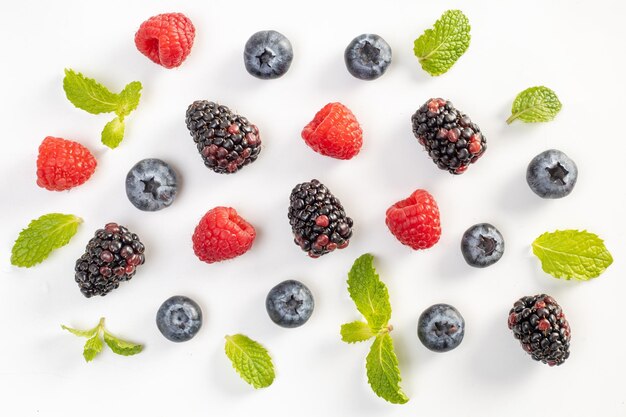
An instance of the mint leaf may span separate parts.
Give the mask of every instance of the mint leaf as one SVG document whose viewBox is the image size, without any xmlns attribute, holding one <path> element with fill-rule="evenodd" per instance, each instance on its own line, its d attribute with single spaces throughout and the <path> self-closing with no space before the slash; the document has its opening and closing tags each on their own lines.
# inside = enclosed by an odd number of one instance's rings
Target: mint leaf
<svg viewBox="0 0 626 417">
<path fill-rule="evenodd" d="M 120 143 L 123 139 L 124 136 L 125 126 L 123 118 L 117 117 L 111 121 L 106 124 L 103 130 L 101 135 L 101 139 L 102 143 L 112 149 L 115 149 Z"/>
<path fill-rule="evenodd" d="M 241 377 L 245 381 L 256 389 L 270 386 L 274 382 L 275 374 L 273 364 L 270 355 L 262 345 L 242 334 L 238 334 L 230 336 L 226 336 L 225 350 L 227 357 L 231 360 L 233 367 Z"/>
<path fill-rule="evenodd" d="M 394 351 L 393 342 L 391 337 L 387 332 L 376 337 L 374 342 L 366 359 L 366 365 L 368 381 L 374 392 L 380 397 L 391 403 L 398 404 L 404 404 L 409 400 L 400 387 L 401 377 L 397 358 Z"/>
<path fill-rule="evenodd" d="M 83 356 L 87 362 L 91 361 L 102 351 L 103 345 L 102 341 L 100 337 L 99 333 L 87 340 L 84 346 Z"/>
<path fill-rule="evenodd" d="M 115 111 L 118 107 L 118 95 L 111 92 L 105 87 L 93 79 L 84 76 L 70 69 L 65 69 L 65 76 L 63 82 L 63 87 L 69 101 L 76 107 L 93 114 L 106 113 Z"/>
<path fill-rule="evenodd" d="M 543 270 L 557 278 L 572 279 L 572 278 L 585 281 L 596 277 L 603 273 L 613 262 L 613 258 L 605 246 L 603 240 L 596 235 L 587 231 L 569 230 L 546 232 L 538 237 L 532 244 L 533 253 L 541 260 Z"/>
<path fill-rule="evenodd" d="M 80 223 L 82 223 L 82 219 L 74 215 L 57 213 L 51 213 L 42 216 L 30 222 L 27 228 L 22 230 L 19 235 L 12 248 L 11 263 L 16 266 L 23 267 L 31 267 L 45 260 L 53 250 L 66 245 L 75 234 Z"/>
<path fill-rule="evenodd" d="M 552 121 L 561 109 L 562 105 L 554 91 L 544 86 L 530 87 L 518 94 L 513 103 L 511 112 L 513 114 L 506 120 L 507 124 L 510 124 L 517 119 L 528 123 Z"/>
<path fill-rule="evenodd" d="M 114 336 L 105 330 L 104 333 L 104 341 L 114 353 L 124 356 L 129 356 L 134 355 L 140 353 L 143 349 L 143 345 L 137 344 L 120 339 L 118 337 Z"/>
<path fill-rule="evenodd" d="M 141 95 L 142 84 L 137 81 L 133 81 L 125 86 L 125 87 L 119 94 L 118 106 L 115 111 L 118 116 L 122 119 L 136 109 L 139 103 Z"/>
<path fill-rule="evenodd" d="M 355 261 L 348 275 L 348 291 L 357 308 L 365 318 L 374 333 L 378 333 L 382 328 L 388 324 L 391 316 L 391 309 L 388 292 L 385 284 L 381 281 L 373 266 L 373 256 L 369 254 L 364 254 Z"/>
<path fill-rule="evenodd" d="M 424 70 L 433 76 L 437 76 L 447 72 L 464 53 L 468 49 L 470 42 L 470 27 L 468 18 L 459 10 L 447 10 L 435 24 L 433 29 L 428 29 L 418 38 L 414 41 L 414 52 Z"/>
<path fill-rule="evenodd" d="M 92 337 L 99 331 L 100 327 L 99 325 L 91 329 L 87 330 L 79 330 L 68 327 L 64 325 L 61 325 L 62 329 L 66 330 L 75 335 L 81 337 L 85 337 L 90 338 Z"/>
<path fill-rule="evenodd" d="M 354 343 L 368 340 L 376 335 L 372 330 L 368 324 L 361 321 L 354 321 L 354 322 L 343 324 L 341 327 L 341 331 L 342 341 L 349 343 Z"/>
</svg>

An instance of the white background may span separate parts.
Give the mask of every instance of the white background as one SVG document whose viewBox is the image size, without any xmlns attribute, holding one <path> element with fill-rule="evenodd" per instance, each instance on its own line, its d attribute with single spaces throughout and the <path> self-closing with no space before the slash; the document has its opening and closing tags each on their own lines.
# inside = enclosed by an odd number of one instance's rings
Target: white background
<svg viewBox="0 0 626 417">
<path fill-rule="evenodd" d="M 626 340 L 621 299 L 624 293 L 624 134 L 623 127 L 625 3 L 619 0 L 435 1 L 286 2 L 272 1 L 108 1 L 2 2 L 0 34 L 2 41 L 1 98 L 0 300 L 0 415 L 13 416 L 149 416 L 182 415 L 409 416 L 625 416 L 623 347 Z M 374 396 L 367 384 L 364 365 L 368 344 L 348 345 L 339 341 L 340 324 L 360 318 L 346 291 L 345 277 L 355 257 L 370 251 L 391 296 L 395 342 L 409 404 L 395 407 Z M 195 99 L 218 100 L 258 123 L 265 146 L 257 162 L 233 176 L 217 175 L 204 167 L 184 124 L 185 109 Z M 460 177 L 436 169 L 412 135 L 409 116 L 429 97 L 448 97 L 479 124 L 489 141 L 487 155 Z M 318 177 L 339 197 L 356 224 L 350 247 L 314 261 L 294 246 L 286 214 L 290 190 L 296 183 Z M 73 279 L 74 262 L 95 230 L 114 220 L 136 232 L 147 246 L 147 262 L 132 280 L 104 298 L 85 299 Z M 571 357 L 562 367 L 549 368 L 526 355 L 506 327 L 507 312 L 517 297 L 547 292 L 561 303 L 573 329 Z M 588 229 L 603 237 L 616 260 L 603 276 L 589 283 L 559 281 L 542 272 L 528 245 L 543 231 L 566 228 Z M 125 141 L 113 151 L 100 144 L 99 134 L 110 115 L 95 116 L 71 107 L 62 90 L 63 68 L 79 70 L 117 91 L 134 79 L 145 85 L 139 108 L 128 118 Z M 252 250 L 234 261 L 211 265 L 198 262 L 191 249 L 191 234 L 201 215 L 216 205 L 230 205 L 255 226 L 259 234 Z M 77 140 L 89 147 L 98 158 L 98 168 L 89 183 L 68 192 L 49 192 L 35 185 L 35 164 L 38 145 L 47 134 Z M 448 8 L 462 8 L 472 24 L 471 47 L 449 73 L 434 79 L 422 71 L 412 52 L 413 41 Z M 141 22 L 156 13 L 181 10 L 191 18 L 198 30 L 192 53 L 180 68 L 166 71 L 136 51 L 132 37 Z M 300 138 L 300 130 L 324 104 L 339 100 L 352 109 L 364 129 L 364 147 L 353 161 L 340 161 L 316 155 Z M 427 188 L 439 202 L 444 233 L 433 249 L 416 253 L 396 242 L 384 224 L 385 208 L 419 188 Z M 85 221 L 71 243 L 31 270 L 9 265 L 10 249 L 21 228 L 40 215 L 56 211 L 80 215 Z M 156 213 L 139 212 L 125 198 L 124 177 L 134 162 L 147 157 L 160 157 L 177 168 L 183 185 L 172 207 Z M 541 200 L 525 185 L 525 166 L 534 155 L 549 148 L 563 149 L 579 166 L 579 181 L 570 197 L 554 201 Z M 291 40 L 295 54 L 293 66 L 283 79 L 262 82 L 246 74 L 242 60 L 243 45 L 253 32 L 276 28 Z M 242 332 L 266 345 L 274 359 L 278 377 L 269 389 L 255 391 L 240 380 L 223 353 L 224 335 Z M 416 339 L 416 320 L 423 309 L 439 301 L 455 305 L 465 317 L 467 330 L 461 347 L 444 355 L 429 352 Z M 268 319 L 263 302 L 269 288 L 290 277 L 305 282 L 315 294 L 316 309 L 310 321 L 299 329 L 280 329 Z M 343 65 L 343 50 L 353 37 L 366 31 L 381 34 L 393 48 L 393 64 L 383 77 L 371 83 L 352 78 Z M 206 319 L 200 333 L 189 343 L 173 344 L 160 335 L 153 320 L 160 303 L 173 294 L 189 295 L 201 305 Z M 506 253 L 499 263 L 482 271 L 465 265 L 458 246 L 464 229 L 477 222 L 493 222 L 506 238 Z M 89 365 L 81 358 L 83 340 L 61 330 L 60 323 L 82 328 L 94 326 L 103 315 L 111 332 L 146 345 L 144 353 L 128 359 L 106 350 Z M 547 85 L 557 92 L 564 106 L 554 123 L 505 125 L 514 95 L 533 85 Z"/>
</svg>

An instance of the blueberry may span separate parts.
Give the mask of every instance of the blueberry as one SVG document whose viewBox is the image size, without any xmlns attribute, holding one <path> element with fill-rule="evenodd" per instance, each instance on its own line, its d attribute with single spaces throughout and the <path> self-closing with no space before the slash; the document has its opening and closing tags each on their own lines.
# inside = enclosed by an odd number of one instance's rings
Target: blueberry
<svg viewBox="0 0 626 417">
<path fill-rule="evenodd" d="M 449 351 L 457 347 L 463 341 L 465 321 L 457 309 L 450 305 L 446 304 L 435 304 L 425 310 L 419 317 L 417 330 L 418 336 L 423 345 L 430 350 L 437 352 L 444 352 Z"/>
<path fill-rule="evenodd" d="M 166 163 L 159 159 L 150 158 L 142 160 L 135 164 L 128 173 L 126 179 L 126 193 L 128 198 L 133 205 L 139 209 L 145 211 L 158 211 L 172 204 L 177 194 L 177 176 L 175 171 Z"/>
<path fill-rule="evenodd" d="M 173 296 L 166 300 L 160 307 L 157 313 L 156 318 L 157 327 L 166 339 L 175 342 L 183 342 L 192 339 L 198 332 L 202 325 L 202 312 L 198 304 L 190 298 L 183 296 Z"/>
<path fill-rule="evenodd" d="M 392 52 L 390 47 L 384 39 L 375 34 L 362 34 L 352 40 L 345 50 L 344 57 L 348 71 L 355 77 L 364 80 L 373 80 L 378 78 L 384 74 L 391 62 L 392 56 Z"/>
<path fill-rule="evenodd" d="M 298 281 L 292 280 L 287 280 L 277 285 L 270 290 L 266 298 L 266 309 L 272 321 L 282 327 L 291 328 L 298 327 L 306 323 L 312 314 L 314 309 L 314 299 L 312 293 L 305 285 Z"/>
<path fill-rule="evenodd" d="M 562 198 L 570 194 L 576 184 L 578 173 L 577 165 L 564 153 L 558 150 L 551 149 L 543 152 L 532 159 L 528 166 L 526 175 L 527 183 L 533 192 L 543 198 L 552 199 Z"/>
<path fill-rule="evenodd" d="M 260 31 L 252 35 L 246 43 L 244 51 L 244 63 L 247 71 L 252 75 L 261 79 L 272 79 L 279 78 L 287 72 L 293 59 L 293 52 L 291 44 L 287 38 L 282 34 L 276 31 L 270 30 L 266 31 Z"/>
<path fill-rule="evenodd" d="M 461 242 L 461 248 L 464 259 L 471 266 L 481 268 L 487 267 L 497 262 L 502 256 L 504 252 L 505 246 L 504 240 L 499 230 L 492 225 L 487 223 L 481 223 L 472 226 L 464 232 Z"/>
</svg>

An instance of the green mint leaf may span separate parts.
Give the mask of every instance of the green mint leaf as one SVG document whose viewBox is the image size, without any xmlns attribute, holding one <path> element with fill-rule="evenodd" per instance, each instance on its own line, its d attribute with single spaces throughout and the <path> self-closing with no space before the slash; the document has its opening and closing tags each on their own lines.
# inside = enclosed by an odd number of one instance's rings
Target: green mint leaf
<svg viewBox="0 0 626 417">
<path fill-rule="evenodd" d="M 62 329 L 66 330 L 75 335 L 81 337 L 85 337 L 89 338 L 93 337 L 100 328 L 100 326 L 97 326 L 91 329 L 87 330 L 80 330 L 71 328 L 64 325 L 61 325 Z"/>
<path fill-rule="evenodd" d="M 101 139 L 102 143 L 112 149 L 115 149 L 120 143 L 123 139 L 124 136 L 125 126 L 123 118 L 117 117 L 111 121 L 106 124 L 103 130 L 101 135 Z"/>
<path fill-rule="evenodd" d="M 507 120 L 507 124 L 510 124 L 517 119 L 528 123 L 552 121 L 561 109 L 562 105 L 554 91 L 544 86 L 530 87 L 518 94 L 514 101 L 512 106 L 511 115 Z"/>
<path fill-rule="evenodd" d="M 270 355 L 262 345 L 242 334 L 238 334 L 230 336 L 226 336 L 225 350 L 227 357 L 231 360 L 233 367 L 244 381 L 251 385 L 256 389 L 270 386 L 273 382 L 275 377 L 274 367 Z"/>
<path fill-rule="evenodd" d="M 83 356 L 87 362 L 91 361 L 102 351 L 103 345 L 99 332 L 91 338 L 87 340 L 84 346 Z"/>
<path fill-rule="evenodd" d="M 105 87 L 93 79 L 84 76 L 70 69 L 65 69 L 65 76 L 63 82 L 63 87 L 69 101 L 76 107 L 93 114 L 106 113 L 115 111 L 118 107 L 118 95 L 111 92 Z"/>
<path fill-rule="evenodd" d="M 378 333 L 381 329 L 387 325 L 391 317 L 391 309 L 387 287 L 380 279 L 373 266 L 373 256 L 369 254 L 364 254 L 355 261 L 348 275 L 348 291 L 356 306 L 359 311 L 365 318 L 374 333 Z"/>
<path fill-rule="evenodd" d="M 42 216 L 35 220 L 31 221 L 27 228 L 23 229 L 20 233 L 12 248 L 11 263 L 16 266 L 23 267 L 31 267 L 45 260 L 53 250 L 66 245 L 75 234 L 80 223 L 82 223 L 82 219 L 73 215 L 57 213 L 51 213 Z"/>
<path fill-rule="evenodd" d="M 115 111 L 118 116 L 122 118 L 129 115 L 129 114 L 136 109 L 139 103 L 141 95 L 142 85 L 139 81 L 133 81 L 125 86 L 125 88 L 119 93 L 119 97 L 118 106 Z"/>
<path fill-rule="evenodd" d="M 546 232 L 538 237 L 532 244 L 533 253 L 541 260 L 543 270 L 557 278 L 563 278 L 568 280 L 573 278 L 585 281 L 599 276 L 612 264 L 613 258 L 605 246 L 603 240 L 596 235 L 587 231 L 569 230 Z"/>
<path fill-rule="evenodd" d="M 137 344 L 123 340 L 111 334 L 105 330 L 104 333 L 104 341 L 114 353 L 124 356 L 129 356 L 134 355 L 139 353 L 143 350 L 143 346 L 141 344 Z"/>
<path fill-rule="evenodd" d="M 424 70 L 434 77 L 443 74 L 448 71 L 465 52 L 468 48 L 470 43 L 470 27 L 468 18 L 459 10 L 447 10 L 435 24 L 433 29 L 428 29 L 418 38 L 414 41 L 414 52 Z"/>
<path fill-rule="evenodd" d="M 366 359 L 366 365 L 368 381 L 373 391 L 380 397 L 391 403 L 398 404 L 404 404 L 409 400 L 400 387 L 401 377 L 397 358 L 394 349 L 392 339 L 388 332 L 377 336 L 371 347 Z"/>
<path fill-rule="evenodd" d="M 341 331 L 342 341 L 349 343 L 354 343 L 368 340 L 377 335 L 373 331 L 368 324 L 361 321 L 354 321 L 354 322 L 343 324 L 341 327 Z"/>
</svg>

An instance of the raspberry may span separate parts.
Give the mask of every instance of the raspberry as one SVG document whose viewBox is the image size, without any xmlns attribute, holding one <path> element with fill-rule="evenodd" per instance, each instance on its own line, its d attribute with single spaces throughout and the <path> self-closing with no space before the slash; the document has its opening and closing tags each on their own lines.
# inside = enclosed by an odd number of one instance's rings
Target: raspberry
<svg viewBox="0 0 626 417">
<path fill-rule="evenodd" d="M 82 184 L 88 180 L 96 169 L 97 161 L 88 149 L 79 143 L 73 141 L 48 136 L 44 139 L 39 148 L 39 153 L 37 161 L 37 185 L 48 190 L 55 191 L 60 191 L 67 190 Z"/>
<path fill-rule="evenodd" d="M 255 228 L 238 215 L 235 209 L 227 207 L 217 207 L 208 211 L 200 221 L 195 230 L 192 237 L 194 251 L 196 255 L 201 260 L 208 263 L 212 263 L 234 258 L 243 254 L 250 249 L 254 241 L 256 235 Z"/>
<path fill-rule="evenodd" d="M 195 34 L 195 29 L 190 19 L 180 13 L 166 13 L 154 16 L 143 22 L 135 35 L 135 44 L 138 50 L 154 62 L 166 68 L 172 68 L 180 66 L 189 54 L 193 45 Z"/>
<path fill-rule="evenodd" d="M 358 122 L 353 114 L 347 107 L 340 103 L 330 103 L 325 106 L 316 114 L 314 118 L 303 130 L 301 134 L 307 145 L 317 152 L 323 155 L 339 159 L 350 159 L 359 153 L 362 143 L 362 130 Z"/>
<path fill-rule="evenodd" d="M 419 189 L 412 193 L 410 197 L 396 203 L 389 208 L 386 213 L 386 224 L 393 235 L 403 244 L 409 246 L 414 250 L 430 248 L 438 242 L 441 234 L 440 219 L 438 207 L 432 195 L 425 190 Z"/>
</svg>

